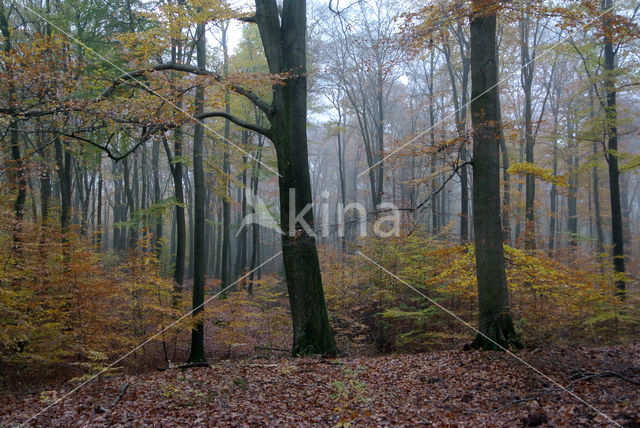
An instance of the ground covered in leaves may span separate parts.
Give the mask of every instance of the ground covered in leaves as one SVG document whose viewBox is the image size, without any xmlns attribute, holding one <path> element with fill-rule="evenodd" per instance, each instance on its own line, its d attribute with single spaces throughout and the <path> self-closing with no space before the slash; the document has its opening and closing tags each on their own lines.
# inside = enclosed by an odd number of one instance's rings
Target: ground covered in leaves
<svg viewBox="0 0 640 428">
<path fill-rule="evenodd" d="M 219 361 L 207 368 L 171 369 L 134 376 L 114 376 L 92 382 L 28 422 L 27 426 L 340 426 L 571 426 L 640 426 L 640 344 L 631 346 L 590 349 L 560 349 L 525 351 L 517 355 L 561 384 L 589 405 L 576 398 L 513 357 L 506 354 L 456 351 L 377 357 L 339 359 L 251 359 Z M 61 389 L 20 396 L 3 395 L 0 399 L 0 427 L 19 425 L 70 390 Z"/>
</svg>

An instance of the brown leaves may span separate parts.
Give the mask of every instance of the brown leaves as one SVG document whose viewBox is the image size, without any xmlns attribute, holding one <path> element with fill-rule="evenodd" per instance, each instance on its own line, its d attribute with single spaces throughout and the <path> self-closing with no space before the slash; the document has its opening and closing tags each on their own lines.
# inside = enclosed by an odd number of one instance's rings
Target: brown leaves
<svg viewBox="0 0 640 428">
<path fill-rule="evenodd" d="M 117 425 L 264 426 L 294 425 L 301 426 L 541 426 L 607 426 L 607 419 L 557 388 L 549 386 L 531 370 L 504 353 L 454 352 L 336 360 L 312 359 L 280 359 L 275 366 L 272 361 L 254 360 L 222 361 L 208 369 L 174 370 L 92 384 L 38 418 L 35 423 L 50 426 L 90 425 L 95 426 Z M 635 369 L 626 375 L 637 378 L 640 373 L 640 347 L 575 350 L 562 349 L 521 354 L 522 358 L 565 385 L 569 384 L 577 369 L 593 371 Z M 640 418 L 637 405 L 640 392 L 621 379 L 600 377 L 572 383 L 572 391 L 620 423 L 632 423 Z M 20 423 L 46 403 L 40 395 L 17 398 L 5 398 L 0 406 L 0 423 Z M 111 406 L 128 380 L 131 385 L 116 406 Z"/>
</svg>

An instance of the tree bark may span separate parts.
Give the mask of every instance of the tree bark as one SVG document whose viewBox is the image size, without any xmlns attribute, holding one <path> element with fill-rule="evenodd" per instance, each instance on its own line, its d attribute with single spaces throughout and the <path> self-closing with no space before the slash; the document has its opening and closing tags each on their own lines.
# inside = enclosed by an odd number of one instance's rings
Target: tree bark
<svg viewBox="0 0 640 428">
<path fill-rule="evenodd" d="M 193 297 L 192 301 L 193 313 L 196 322 L 192 332 L 191 349 L 188 363 L 198 363 L 207 362 L 204 347 L 204 325 L 202 315 L 204 309 L 205 267 L 206 260 L 205 235 L 205 183 L 203 163 L 204 125 L 199 121 L 194 124 L 193 157 L 193 170 L 194 174 L 193 183 L 194 190 L 193 213 L 194 218 L 193 237 Z M 197 25 L 196 36 L 197 66 L 202 69 L 206 68 L 206 46 L 205 23 Z M 196 88 L 195 99 L 195 109 L 196 115 L 204 113 L 205 87 L 201 85 Z"/>
<path fill-rule="evenodd" d="M 72 161 L 70 152 L 65 150 L 60 139 L 56 137 L 54 144 L 60 190 L 61 203 L 60 222 L 62 232 L 64 233 L 68 232 L 71 218 L 71 165 Z"/>
<path fill-rule="evenodd" d="M 487 10 L 485 2 L 478 0 L 473 0 L 474 12 L 471 22 L 471 56 L 472 86 L 471 107 L 473 130 L 473 150 L 474 154 L 473 169 L 473 201 L 475 240 L 475 253 L 477 269 L 479 307 L 479 333 L 472 342 L 472 347 L 486 349 L 501 349 L 519 345 L 515 332 L 510 311 L 503 252 L 503 235 L 501 221 L 499 157 L 500 141 L 503 137 L 499 106 L 498 76 L 496 44 L 496 15 L 491 4 Z"/>
<path fill-rule="evenodd" d="M 221 289 L 225 289 L 228 286 L 230 278 L 230 258 L 231 249 L 230 226 L 231 221 L 230 214 L 230 205 L 229 201 L 230 195 L 230 164 L 228 147 L 225 147 L 223 157 L 223 181 L 224 195 L 222 199 L 223 223 L 222 250 L 221 275 Z M 226 76 L 229 73 L 227 39 L 227 26 L 223 27 L 222 41 L 224 65 L 224 72 Z M 230 139 L 230 121 L 225 119 L 224 132 L 225 141 Z M 225 110 L 228 115 L 230 112 L 230 94 L 228 89 L 225 94 Z"/>
<path fill-rule="evenodd" d="M 160 145 L 159 141 L 154 140 L 152 150 L 153 190 L 154 204 L 159 204 L 161 197 L 159 170 L 159 157 Z M 154 217 L 154 222 L 155 224 L 153 238 L 153 247 L 159 259 L 162 251 L 163 223 L 163 217 L 162 213 L 157 213 Z"/>
<path fill-rule="evenodd" d="M 604 53 L 605 61 L 605 77 L 606 113 L 608 136 L 608 154 L 606 158 L 608 162 L 610 197 L 614 272 L 616 276 L 615 281 L 618 295 L 624 299 L 626 287 L 624 277 L 625 272 L 624 243 L 620 191 L 618 159 L 618 138 L 617 125 L 616 82 L 614 73 L 615 65 L 615 52 L 613 47 L 611 17 L 609 12 L 603 18 L 605 37 Z M 604 0 L 604 9 L 611 11 L 614 0 Z"/>
<path fill-rule="evenodd" d="M 280 209 L 281 226 L 284 233 L 282 240 L 283 258 L 293 326 L 293 354 L 329 354 L 337 352 L 327 313 L 317 252 L 315 237 L 297 223 L 292 225 L 293 219 L 308 209 L 302 217 L 310 225 L 314 225 L 306 133 L 307 117 L 306 33 L 306 0 L 284 0 L 280 15 L 276 0 L 256 0 L 256 17 L 270 71 L 274 73 L 291 72 L 284 85 L 274 85 L 272 107 L 268 119 L 271 124 L 270 137 L 276 149 L 279 173 Z M 290 201 L 290 190 L 295 191 L 295 197 Z"/>
</svg>

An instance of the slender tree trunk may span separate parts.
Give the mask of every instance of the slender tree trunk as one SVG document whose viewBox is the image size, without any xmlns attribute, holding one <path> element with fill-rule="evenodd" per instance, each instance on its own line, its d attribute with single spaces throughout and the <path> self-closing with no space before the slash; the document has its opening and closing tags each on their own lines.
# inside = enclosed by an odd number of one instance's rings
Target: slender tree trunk
<svg viewBox="0 0 640 428">
<path fill-rule="evenodd" d="M 250 295 L 253 293 L 254 279 L 257 276 L 255 270 L 258 265 L 259 259 L 260 237 L 260 226 L 256 221 L 252 225 L 252 249 L 250 273 L 247 291 Z M 259 181 L 259 174 L 261 165 L 262 153 L 262 148 L 264 144 L 264 138 L 259 135 L 258 149 L 257 147 L 255 158 L 257 161 L 252 168 L 251 189 L 253 196 L 253 201 L 257 200 Z M 252 209 L 252 213 L 256 211 Z"/>
<path fill-rule="evenodd" d="M 24 163 L 21 154 L 19 136 L 18 121 L 13 120 L 9 127 L 12 166 L 14 179 L 17 184 L 17 194 L 14 203 L 14 207 L 15 224 L 13 230 L 13 250 L 21 254 L 21 245 L 22 225 L 24 218 L 24 209 L 27 193 L 26 194 L 27 185 L 24 167 Z M 4 2 L 0 2 L 0 31 L 4 39 L 3 49 L 6 54 L 10 56 L 12 49 L 12 44 L 11 31 L 9 25 L 8 11 L 6 10 Z M 15 90 L 12 83 L 10 85 L 7 99 L 9 108 L 13 109 L 13 102 L 15 95 Z M 13 70 L 9 67 L 9 74 Z"/>
<path fill-rule="evenodd" d="M 532 174 L 526 174 L 525 179 L 525 230 L 524 245 L 526 250 L 535 250 L 536 246 L 535 208 L 535 176 Z M 532 164 L 535 162 L 534 157 L 534 144 L 532 128 L 531 95 L 531 87 L 529 83 L 525 88 L 525 162 Z"/>
<path fill-rule="evenodd" d="M 159 170 L 159 160 L 160 142 L 156 140 L 153 142 L 152 153 L 152 163 L 153 185 L 153 192 L 154 204 L 159 204 L 161 197 Z M 153 246 L 159 259 L 162 251 L 163 223 L 163 215 L 159 211 L 154 217 L 154 222 L 155 224 L 153 238 Z"/>
<path fill-rule="evenodd" d="M 556 221 L 558 216 L 557 201 L 557 185 L 552 182 L 550 194 L 550 213 L 548 253 L 549 257 L 552 257 L 555 249 L 556 231 Z M 558 176 L 558 145 L 557 140 L 554 135 L 552 154 L 552 161 L 553 175 Z"/>
<path fill-rule="evenodd" d="M 503 227 L 504 241 L 507 245 L 511 245 L 511 224 L 510 220 L 511 214 L 511 180 L 508 171 L 510 164 L 509 156 L 506 144 L 503 137 L 500 141 L 500 150 L 502 157 L 502 167 L 503 189 L 502 211 L 503 221 L 502 220 Z"/>
<path fill-rule="evenodd" d="M 122 160 L 124 184 L 124 189 L 129 215 L 129 221 L 128 248 L 131 250 L 135 249 L 138 238 L 137 237 L 137 229 L 136 212 L 133 192 L 132 191 L 130 181 L 130 170 L 128 157 Z M 126 211 L 123 220 L 126 220 Z"/>
<path fill-rule="evenodd" d="M 242 276 L 246 268 L 247 260 L 246 254 L 247 240 L 247 228 L 243 227 L 238 234 L 238 246 L 236 256 L 235 276 L 238 277 Z M 239 223 L 247 216 L 247 202 L 246 198 L 247 184 L 247 176 L 246 172 L 247 164 L 247 157 L 243 156 L 242 161 L 243 167 L 241 177 L 242 186 L 241 191 L 241 217 Z M 245 148 L 248 144 L 248 131 L 243 131 L 243 137 Z"/>
<path fill-rule="evenodd" d="M 230 164 L 228 148 L 224 147 L 223 168 L 224 196 L 222 200 L 223 222 L 222 253 L 221 276 L 221 289 L 225 289 L 229 285 L 231 266 L 231 249 L 230 226 L 231 221 L 230 214 L 230 205 L 229 201 L 230 195 L 230 182 L 229 178 L 230 172 Z M 224 74 L 229 74 L 227 38 L 227 26 L 223 27 L 222 41 L 224 65 Z M 230 121 L 225 119 L 224 132 L 224 137 L 226 141 L 230 138 Z M 230 94 L 228 89 L 225 94 L 225 113 L 230 114 Z"/>
<path fill-rule="evenodd" d="M 175 204 L 174 216 L 175 228 L 175 239 L 174 243 L 175 247 L 174 270 L 174 293 L 181 293 L 184 280 L 186 240 L 186 232 L 183 181 L 182 143 L 182 131 L 178 128 L 174 132 L 173 138 L 174 142 L 174 154 L 172 155 L 166 137 L 162 137 L 163 143 L 167 157 L 170 170 L 173 179 Z"/>
<path fill-rule="evenodd" d="M 574 252 L 577 245 L 578 230 L 577 207 L 577 185 L 578 175 L 577 167 L 578 163 L 577 154 L 577 145 L 575 141 L 573 125 L 573 118 L 569 116 L 567 119 L 567 140 L 569 148 L 569 157 L 567 161 L 569 173 L 569 178 L 568 182 L 569 186 L 567 198 L 568 218 L 569 240 L 569 245 Z"/>
<path fill-rule="evenodd" d="M 599 179 L 598 168 L 595 164 L 592 168 L 592 180 L 594 208 L 596 235 L 596 244 L 597 252 L 600 254 L 604 253 L 604 237 L 602 223 L 600 202 L 599 189 Z M 594 158 L 598 156 L 599 152 L 597 143 L 593 143 L 593 152 Z"/>
<path fill-rule="evenodd" d="M 203 162 L 204 128 L 201 122 L 197 122 L 194 126 L 193 154 L 194 188 L 194 198 L 193 209 L 194 213 L 193 244 L 193 297 L 192 301 L 193 313 L 196 322 L 192 331 L 191 350 L 188 362 L 193 363 L 207 362 L 204 347 L 204 325 L 202 315 L 204 309 L 205 267 L 206 258 L 205 235 L 205 182 Z M 197 27 L 196 34 L 197 66 L 202 69 L 206 69 L 206 46 L 205 23 L 200 23 Z M 195 101 L 195 111 L 196 115 L 204 113 L 205 93 L 205 87 L 201 85 L 196 88 Z"/>
<path fill-rule="evenodd" d="M 605 61 L 605 77 L 606 111 L 608 134 L 608 154 L 607 159 L 608 163 L 610 196 L 613 257 L 614 271 L 616 275 L 615 282 L 620 297 L 624 299 L 626 286 L 624 278 L 625 270 L 624 242 L 619 178 L 618 155 L 617 109 L 616 98 L 616 82 L 614 73 L 615 65 L 615 52 L 613 47 L 611 18 L 610 14 L 613 6 L 613 0 L 604 0 L 604 9 L 610 11 L 603 18 L 605 37 L 604 53 Z"/>
<path fill-rule="evenodd" d="M 63 233 L 66 233 L 69 229 L 71 217 L 71 188 L 72 184 L 71 171 L 71 165 L 72 161 L 70 152 L 64 149 L 62 143 L 59 138 L 56 138 L 54 144 L 60 190 L 61 204 L 60 223 Z"/>
<path fill-rule="evenodd" d="M 102 202 L 103 184 L 102 161 L 102 156 L 100 156 L 99 166 L 98 164 L 99 171 L 97 195 L 97 209 L 96 232 L 96 247 L 99 251 L 102 246 L 102 237 L 103 233 L 102 228 Z"/>
</svg>

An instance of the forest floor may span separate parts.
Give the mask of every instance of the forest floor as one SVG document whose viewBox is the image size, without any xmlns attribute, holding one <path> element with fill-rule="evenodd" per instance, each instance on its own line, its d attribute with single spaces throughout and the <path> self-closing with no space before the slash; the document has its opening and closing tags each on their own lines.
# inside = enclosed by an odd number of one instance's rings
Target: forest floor
<svg viewBox="0 0 640 428">
<path fill-rule="evenodd" d="M 611 426 L 640 427 L 640 344 L 615 347 L 568 349 L 542 349 L 519 352 L 518 356 L 571 391 L 572 395 L 512 356 L 503 353 L 451 351 L 429 353 L 341 359 L 300 358 L 224 360 L 213 363 L 210 368 L 171 369 L 134 376 L 118 375 L 93 381 L 28 422 L 26 426 L 318 426 L 348 427 L 365 426 L 561 426 L 576 427 Z M 18 426 L 69 391 L 62 389 L 27 395 L 0 395 L 0 427 Z"/>
</svg>

